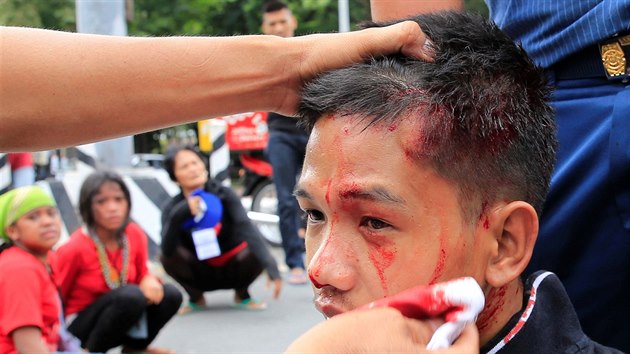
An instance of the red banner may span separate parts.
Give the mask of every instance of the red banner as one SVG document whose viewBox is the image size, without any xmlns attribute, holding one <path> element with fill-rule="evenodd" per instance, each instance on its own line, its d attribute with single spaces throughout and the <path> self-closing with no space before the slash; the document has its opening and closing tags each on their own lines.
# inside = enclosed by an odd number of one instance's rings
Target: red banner
<svg viewBox="0 0 630 354">
<path fill-rule="evenodd" d="M 221 118 L 227 123 L 226 136 L 226 142 L 231 150 L 260 150 L 266 148 L 268 137 L 267 112 L 251 112 L 228 116 Z"/>
</svg>

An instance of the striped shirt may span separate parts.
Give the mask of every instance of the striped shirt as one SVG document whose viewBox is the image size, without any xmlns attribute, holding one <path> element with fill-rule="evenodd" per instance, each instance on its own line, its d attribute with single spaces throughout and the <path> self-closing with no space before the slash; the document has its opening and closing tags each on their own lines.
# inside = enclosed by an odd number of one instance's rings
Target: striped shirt
<svg viewBox="0 0 630 354">
<path fill-rule="evenodd" d="M 630 0 L 486 0 L 490 11 L 490 16 L 497 24 L 503 30 L 515 40 L 522 43 L 523 47 L 538 65 L 547 68 L 570 55 L 611 36 L 618 33 L 630 30 Z"/>
</svg>

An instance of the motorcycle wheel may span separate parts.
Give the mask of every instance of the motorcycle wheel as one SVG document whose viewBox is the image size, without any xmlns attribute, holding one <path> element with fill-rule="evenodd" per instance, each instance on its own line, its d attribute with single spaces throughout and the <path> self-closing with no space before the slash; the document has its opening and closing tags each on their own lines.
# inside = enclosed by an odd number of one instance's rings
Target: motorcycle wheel
<svg viewBox="0 0 630 354">
<path fill-rule="evenodd" d="M 277 215 L 277 197 L 275 187 L 270 179 L 265 179 L 258 183 L 251 193 L 252 197 L 251 211 L 267 214 Z M 267 242 L 274 247 L 280 247 L 282 244 L 282 240 L 279 228 L 278 223 L 257 222 L 255 220 L 256 225 Z"/>
</svg>

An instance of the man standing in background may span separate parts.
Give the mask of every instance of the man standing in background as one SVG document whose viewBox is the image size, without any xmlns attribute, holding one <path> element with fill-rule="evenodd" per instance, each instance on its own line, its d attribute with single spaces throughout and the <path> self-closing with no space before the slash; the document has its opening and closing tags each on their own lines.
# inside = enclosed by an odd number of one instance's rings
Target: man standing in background
<svg viewBox="0 0 630 354">
<path fill-rule="evenodd" d="M 16 152 L 12 153 L 8 153 L 8 160 L 11 167 L 12 181 L 12 187 L 15 188 L 32 185 L 35 181 L 35 174 L 33 158 L 31 152 Z"/>
<path fill-rule="evenodd" d="M 269 138 L 265 154 L 272 166 L 273 172 L 273 182 L 277 190 L 279 223 L 286 263 L 290 270 L 288 281 L 291 284 L 306 284 L 307 280 L 303 257 L 303 241 L 298 235 L 301 225 L 299 208 L 293 194 L 297 176 L 303 163 L 308 136 L 305 131 L 297 127 L 296 119 L 270 112 L 268 116 Z M 267 35 L 273 35 L 285 38 L 293 37 L 297 26 L 297 21 L 286 4 L 280 1 L 273 0 L 266 3 L 263 8 L 262 32 Z"/>
</svg>

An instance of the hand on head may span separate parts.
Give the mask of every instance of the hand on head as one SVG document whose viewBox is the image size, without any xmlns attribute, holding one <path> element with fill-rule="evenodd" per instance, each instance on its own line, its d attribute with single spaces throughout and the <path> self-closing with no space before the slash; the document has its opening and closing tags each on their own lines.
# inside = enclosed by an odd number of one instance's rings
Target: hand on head
<svg viewBox="0 0 630 354">
<path fill-rule="evenodd" d="M 294 115 L 300 96 L 303 84 L 324 72 L 344 67 L 367 60 L 371 57 L 399 53 L 412 58 L 425 61 L 433 61 L 433 52 L 427 44 L 427 38 L 417 23 L 411 21 L 407 21 L 381 28 L 371 28 L 358 31 L 339 34 L 319 34 L 286 39 L 290 41 L 299 41 L 306 49 L 300 53 L 301 57 L 299 61 L 298 75 L 294 76 L 291 82 L 287 83 L 288 91 L 284 100 L 275 111 L 287 115 Z"/>
</svg>

